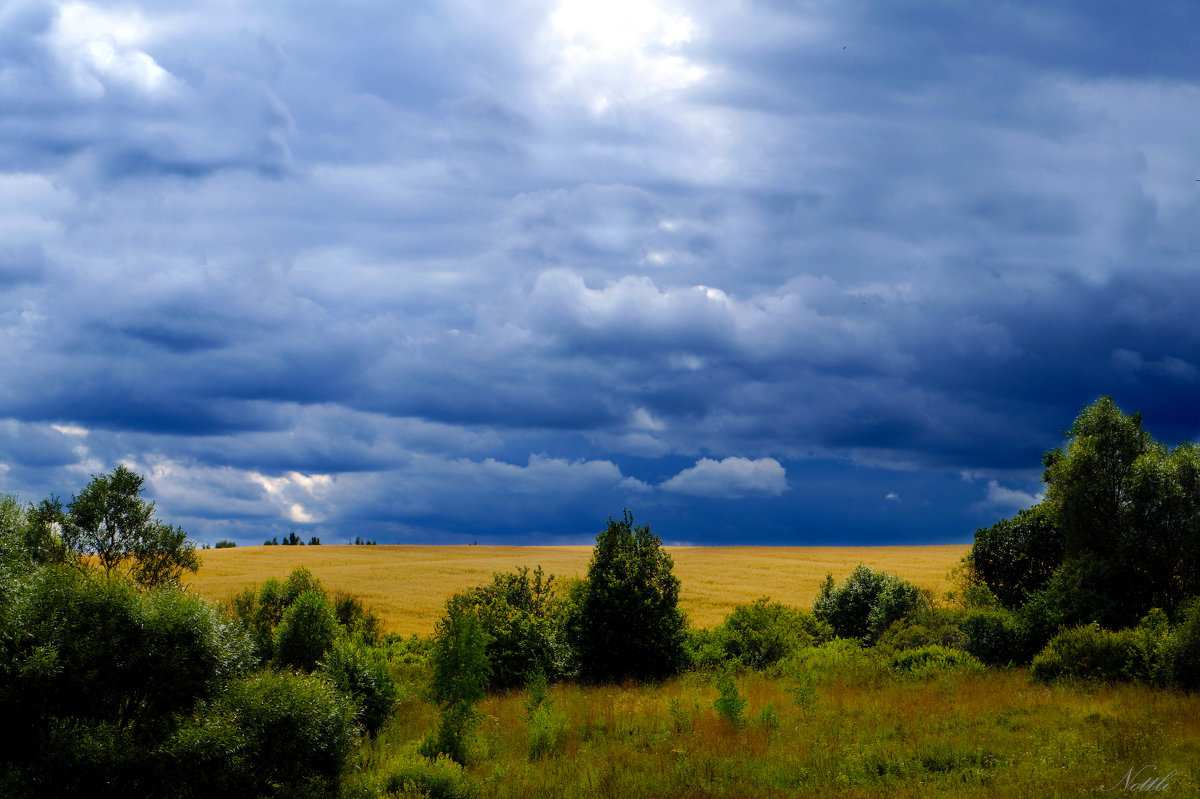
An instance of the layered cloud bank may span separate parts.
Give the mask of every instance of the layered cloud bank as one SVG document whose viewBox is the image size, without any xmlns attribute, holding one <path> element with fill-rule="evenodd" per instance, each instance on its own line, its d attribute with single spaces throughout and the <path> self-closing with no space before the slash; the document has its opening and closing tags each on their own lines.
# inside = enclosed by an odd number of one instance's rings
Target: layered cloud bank
<svg viewBox="0 0 1200 799">
<path fill-rule="evenodd" d="M 1168 443 L 1196 437 L 1200 384 L 1197 130 L 1200 84 L 1187 2 L 1124 14 L 1071 3 L 956 9 L 939 4 L 806 7 L 769 3 L 618 3 L 534 2 L 487 9 L 437 3 L 354 9 L 298 4 L 223 10 L 192 2 L 105 4 L 15 0 L 0 10 L 0 486 L 28 498 L 77 490 L 89 475 L 125 462 L 145 472 L 163 513 L 204 539 L 260 540 L 296 527 L 335 541 L 362 535 L 384 541 L 585 541 L 625 506 L 669 541 L 771 543 L 966 541 L 974 528 L 1037 500 L 1039 458 L 1083 405 L 1108 392 Z"/>
</svg>

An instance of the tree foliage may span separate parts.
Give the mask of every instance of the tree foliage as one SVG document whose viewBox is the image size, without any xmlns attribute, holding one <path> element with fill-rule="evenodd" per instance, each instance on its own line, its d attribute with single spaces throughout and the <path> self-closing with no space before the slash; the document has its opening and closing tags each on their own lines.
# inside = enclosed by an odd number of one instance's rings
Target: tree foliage
<svg viewBox="0 0 1200 799">
<path fill-rule="evenodd" d="M 868 644 L 873 644 L 892 623 L 910 614 L 927 609 L 929 602 L 916 586 L 894 575 L 859 564 L 841 585 L 835 586 L 832 576 L 828 574 L 813 603 L 813 615 L 830 625 L 839 637 L 858 639 Z"/>
<path fill-rule="evenodd" d="M 440 706 L 441 714 L 437 731 L 423 743 L 422 752 L 431 758 L 443 753 L 462 765 L 467 762 L 473 733 L 480 717 L 474 706 L 485 696 L 491 669 L 486 653 L 487 637 L 474 609 L 448 600 L 445 616 L 437 623 L 432 658 L 433 671 L 430 688 L 431 698 Z"/>
<path fill-rule="evenodd" d="M 65 548 L 79 560 L 94 556 L 107 575 L 123 570 L 145 587 L 155 587 L 177 582 L 185 571 L 196 571 L 200 564 L 194 545 L 183 530 L 154 518 L 155 504 L 141 498 L 145 478 L 123 466 L 119 466 L 109 474 L 92 476 L 91 481 L 69 503 L 65 514 L 60 514 L 55 502 L 44 503 L 44 514 L 50 517 L 50 522 L 60 524 Z"/>
<path fill-rule="evenodd" d="M 685 618 L 678 606 L 679 580 L 673 575 L 673 560 L 662 548 L 660 539 L 646 526 L 634 527 L 632 515 L 626 510 L 621 521 L 609 518 L 606 530 L 598 535 L 585 580 L 577 585 L 573 597 L 568 633 L 577 655 L 582 677 L 595 681 L 613 681 L 625 679 L 659 679 L 670 675 L 679 669 L 684 660 Z"/>
<path fill-rule="evenodd" d="M 489 689 L 500 690 L 523 686 L 536 673 L 552 681 L 564 675 L 568 667 L 568 652 L 563 629 L 565 601 L 557 592 L 553 575 L 546 576 L 540 566 L 534 572 L 523 566 L 515 572 L 494 574 L 492 583 L 476 587 L 452 597 L 450 602 L 473 610 L 478 617 L 487 642 L 486 655 L 490 665 Z"/>
<path fill-rule="evenodd" d="M 1064 542 L 1050 505 L 1043 503 L 1029 509 L 1020 511 L 1015 518 L 1002 520 L 988 527 L 977 530 L 970 556 L 970 567 L 978 579 L 1007 607 L 1018 607 L 1034 592 L 1044 588 L 1064 557 Z"/>
</svg>

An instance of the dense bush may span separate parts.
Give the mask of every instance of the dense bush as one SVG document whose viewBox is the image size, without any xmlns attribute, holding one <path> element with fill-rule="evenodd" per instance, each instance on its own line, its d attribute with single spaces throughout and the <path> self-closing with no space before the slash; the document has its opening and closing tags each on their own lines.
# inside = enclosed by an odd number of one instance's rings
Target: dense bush
<svg viewBox="0 0 1200 799">
<path fill-rule="evenodd" d="M 374 735 L 392 715 L 398 695 L 394 680 L 387 667 L 374 651 L 352 640 L 343 638 L 335 643 L 326 655 L 321 667 L 321 672 L 337 688 L 355 701 L 359 721 L 368 734 Z"/>
<path fill-rule="evenodd" d="M 1200 599 L 1195 598 L 1184 604 L 1177 616 L 1176 623 L 1163 644 L 1163 656 L 1166 678 L 1178 686 L 1190 690 L 1200 689 Z"/>
<path fill-rule="evenodd" d="M 278 673 L 261 673 L 231 684 L 217 701 L 189 720 L 170 743 L 168 752 L 178 771 L 172 776 L 180 795 L 268 797 L 284 798 L 329 795 L 335 792 L 357 737 L 352 701 L 324 680 L 313 676 Z"/>
<path fill-rule="evenodd" d="M 1054 512 L 1050 504 L 1042 503 L 1030 509 L 1020 511 L 1015 518 L 1002 520 L 991 526 L 977 530 L 969 557 L 969 564 L 976 577 L 991 590 L 1005 607 L 1016 607 L 1024 603 L 1029 595 L 1045 586 L 1064 558 L 1064 543 L 1062 534 L 1056 526 Z"/>
<path fill-rule="evenodd" d="M 664 678 L 678 671 L 684 665 L 685 618 L 678 606 L 679 580 L 674 576 L 672 559 L 662 548 L 660 539 L 646 526 L 634 527 L 632 515 L 627 510 L 620 522 L 609 517 L 607 529 L 598 535 L 586 578 L 572 590 L 568 636 L 578 658 L 580 674 L 585 679 L 593 681 Z"/>
<path fill-rule="evenodd" d="M 237 546 L 236 542 L 229 540 L 220 540 L 213 545 L 213 549 L 228 548 L 236 548 Z"/>
<path fill-rule="evenodd" d="M 892 666 L 897 672 L 918 678 L 932 676 L 949 672 L 969 672 L 982 670 L 984 666 L 976 657 L 962 650 L 938 645 L 930 645 L 900 652 L 893 657 Z"/>
<path fill-rule="evenodd" d="M 523 686 L 533 674 L 539 673 L 551 681 L 559 679 L 568 671 L 569 656 L 564 631 L 565 603 L 555 590 L 554 576 L 547 576 L 539 566 L 531 575 L 527 568 L 520 568 L 516 573 L 494 573 L 492 583 L 455 595 L 450 601 L 464 608 L 470 608 L 478 617 L 487 642 L 486 653 L 491 669 L 488 688 L 499 690 Z"/>
<path fill-rule="evenodd" d="M 339 633 L 339 627 L 332 608 L 323 593 L 310 590 L 302 593 L 288 606 L 274 634 L 274 647 L 277 661 L 282 665 L 290 666 L 311 672 L 333 645 Z"/>
<path fill-rule="evenodd" d="M 32 729 L 57 723 L 55 719 L 88 719 L 114 722 L 139 734 L 154 735 L 178 713 L 187 711 L 196 701 L 212 697 L 226 681 L 246 670 L 251 662 L 251 647 L 244 633 L 228 621 L 219 610 L 197 598 L 172 589 L 139 594 L 129 582 L 58 567 L 39 570 L 4 607 L 3 670 L 0 693 L 7 729 L 22 726 L 24 740 Z"/>
<path fill-rule="evenodd" d="M 997 608 L 975 610 L 965 613 L 958 624 L 961 634 L 961 647 L 989 666 L 1011 663 L 1026 663 L 1032 655 L 1029 648 L 1027 635 L 1019 620 L 1012 612 Z"/>
<path fill-rule="evenodd" d="M 464 765 L 469 758 L 473 734 L 480 718 L 474 706 L 485 696 L 490 674 L 490 666 L 486 654 L 487 639 L 475 610 L 448 600 L 446 614 L 437 624 L 431 661 L 433 669 L 430 691 L 431 697 L 441 710 L 438 729 L 422 743 L 421 753 L 431 757 L 443 754 Z"/>
<path fill-rule="evenodd" d="M 1143 639 L 1137 630 L 1129 629 L 1110 632 L 1094 624 L 1067 629 L 1057 634 L 1033 660 L 1031 666 L 1031 676 L 1044 681 L 1066 678 L 1111 682 L 1147 678 L 1149 671 L 1144 652 Z"/>
<path fill-rule="evenodd" d="M 480 792 L 478 784 L 471 778 L 464 767 L 447 756 L 443 755 L 430 759 L 409 750 L 375 774 L 367 775 L 352 782 L 342 795 L 347 799 L 376 799 L 380 797 L 395 797 L 401 799 L 478 799 Z"/>
<path fill-rule="evenodd" d="M 952 611 L 930 608 L 899 619 L 891 624 L 878 638 L 876 646 L 887 652 L 897 652 L 935 645 L 952 648 L 962 648 L 962 634 L 958 624 L 958 614 Z"/>
<path fill-rule="evenodd" d="M 336 619 L 349 635 L 367 644 L 374 645 L 379 642 L 381 635 L 381 621 L 377 615 L 365 607 L 356 596 L 343 592 L 338 592 L 333 597 L 331 602 Z"/>
<path fill-rule="evenodd" d="M 929 602 L 917 587 L 893 575 L 859 564 L 840 586 L 835 586 L 832 575 L 828 575 L 813 603 L 813 615 L 830 626 L 839 637 L 861 639 L 864 643 L 873 644 L 890 624 L 906 616 L 928 608 Z"/>
<path fill-rule="evenodd" d="M 261 660 L 267 663 L 275 658 L 275 631 L 287 610 L 301 594 L 311 591 L 324 595 L 324 591 L 319 580 L 306 568 L 296 566 L 284 581 L 269 577 L 261 586 L 249 586 L 233 598 L 231 605 L 232 613 L 249 628 Z"/>
<path fill-rule="evenodd" d="M 31 574 L 5 598 L 0 613 L 0 739 L 5 775 L 0 781 L 0 794 L 7 796 L 102 795 L 163 795 L 156 782 L 171 765 L 162 761 L 158 746 L 195 707 L 220 697 L 230 680 L 245 672 L 253 660 L 249 637 L 217 608 L 173 588 L 141 593 L 127 580 L 61 567 L 46 567 Z"/>
<path fill-rule="evenodd" d="M 702 633 L 689 637 L 694 665 L 701 667 L 728 665 L 742 668 L 763 669 L 789 656 L 797 650 L 825 642 L 833 637 L 832 629 L 809 613 L 797 610 L 762 597 L 753 603 L 736 606 L 723 623 L 708 634 Z"/>
</svg>

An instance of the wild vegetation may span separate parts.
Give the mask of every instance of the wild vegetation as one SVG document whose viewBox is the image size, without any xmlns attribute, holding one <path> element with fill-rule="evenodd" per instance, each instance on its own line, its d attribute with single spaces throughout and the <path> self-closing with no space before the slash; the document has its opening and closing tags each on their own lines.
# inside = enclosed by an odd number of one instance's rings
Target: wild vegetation
<svg viewBox="0 0 1200 799">
<path fill-rule="evenodd" d="M 136 532 L 156 523 L 143 510 L 84 530 L 71 505 L 0 503 L 0 709 L 5 719 L 0 788 L 6 795 L 453 797 L 779 797 L 816 793 L 844 796 L 1063 796 L 1102 791 L 1150 790 L 1195 796 L 1200 786 L 1200 604 L 1195 564 L 1200 487 L 1195 449 L 1163 447 L 1140 430 L 1140 422 L 1103 398 L 1079 415 L 1064 447 L 1047 454 L 1045 501 L 979 532 L 949 591 L 939 593 L 866 563 L 815 585 L 809 609 L 762 597 L 735 605 L 719 624 L 704 627 L 686 618 L 672 554 L 627 512 L 599 534 L 584 575 L 561 578 L 520 567 L 449 596 L 431 638 L 383 631 L 380 619 L 354 595 L 329 592 L 306 567 L 244 588 L 221 607 L 178 589 L 186 541 Z M 117 539 L 130 542 L 109 564 L 97 551 Z M 1110 587 L 1125 558 L 1131 558 L 1127 582 Z M 175 564 L 172 570 L 142 568 L 142 557 Z"/>
</svg>

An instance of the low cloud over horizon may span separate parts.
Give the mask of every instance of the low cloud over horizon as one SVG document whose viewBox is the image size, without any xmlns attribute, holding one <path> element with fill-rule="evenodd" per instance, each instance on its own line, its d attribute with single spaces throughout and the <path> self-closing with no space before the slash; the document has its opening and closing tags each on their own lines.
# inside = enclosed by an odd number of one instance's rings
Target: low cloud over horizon
<svg viewBox="0 0 1200 799">
<path fill-rule="evenodd" d="M 385 543 L 586 543 L 626 506 L 668 542 L 766 544 L 969 542 L 973 530 L 1039 500 L 1040 458 L 1087 403 L 1108 394 L 1168 445 L 1198 437 L 1200 396 L 1200 165 L 1194 140 L 1200 117 L 1194 6 L 1176 1 L 1118 11 L 1077 1 L 962 8 L 943 4 L 625 3 L 525 2 L 487 9 L 439 2 L 353 8 L 296 3 L 223 9 L 188 0 L 166 4 L 13 0 L 0 11 L 0 491 L 31 499 L 78 491 L 90 476 L 124 463 L 144 473 L 160 513 L 204 541 L 256 543 L 294 528 L 334 544 L 359 536 Z"/>
</svg>

